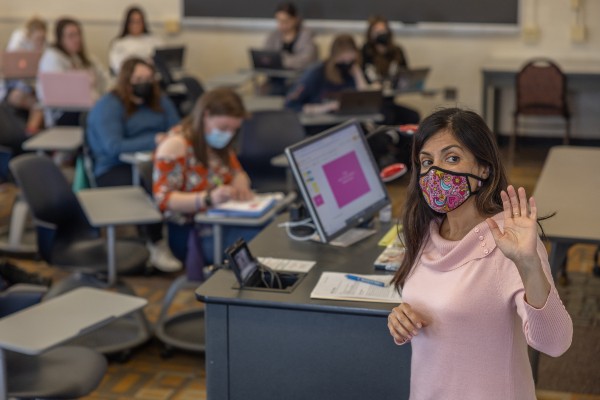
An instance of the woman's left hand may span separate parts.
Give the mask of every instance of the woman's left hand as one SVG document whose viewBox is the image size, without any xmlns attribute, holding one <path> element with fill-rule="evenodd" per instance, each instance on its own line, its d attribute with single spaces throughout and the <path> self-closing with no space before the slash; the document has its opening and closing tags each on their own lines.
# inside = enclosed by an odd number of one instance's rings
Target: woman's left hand
<svg viewBox="0 0 600 400">
<path fill-rule="evenodd" d="M 501 198 L 503 203 L 504 213 L 504 228 L 502 232 L 496 222 L 490 218 L 486 220 L 496 243 L 498 247 L 506 257 L 513 261 L 517 266 L 534 265 L 538 264 L 539 258 L 537 251 L 538 230 L 537 219 L 537 208 L 533 196 L 527 202 L 526 192 L 524 188 L 520 187 L 517 192 L 511 184 L 506 191 L 501 191 Z"/>
</svg>

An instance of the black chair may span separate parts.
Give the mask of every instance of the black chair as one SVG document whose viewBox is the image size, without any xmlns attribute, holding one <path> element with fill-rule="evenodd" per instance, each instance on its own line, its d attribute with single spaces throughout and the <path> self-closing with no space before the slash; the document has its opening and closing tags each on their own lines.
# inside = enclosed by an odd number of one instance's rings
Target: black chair
<svg viewBox="0 0 600 400">
<path fill-rule="evenodd" d="M 514 125 L 509 145 L 509 161 L 512 165 L 514 158 L 516 143 L 516 138 L 518 134 L 518 120 L 520 115 L 537 116 L 559 116 L 565 119 L 565 133 L 562 144 L 569 145 L 570 131 L 570 114 L 567 102 L 567 78 L 558 65 L 549 59 L 539 58 L 530 61 L 519 71 L 516 77 L 516 107 L 513 121 Z"/>
<path fill-rule="evenodd" d="M 32 356 L 6 351 L 5 365 L 7 374 L 6 389 L 9 398 L 28 399 L 57 399 L 78 398 L 89 394 L 99 385 L 107 369 L 107 361 L 102 355 L 95 351 L 84 347 L 70 346 L 61 346 L 36 356 Z M 20 284 L 11 287 L 0 294 L 0 318 L 35 304 L 39 302 L 46 288 Z"/>
<path fill-rule="evenodd" d="M 56 295 L 80 286 L 107 287 L 107 259 L 106 242 L 100 235 L 99 230 L 90 225 L 78 200 L 60 169 L 48 157 L 30 154 L 25 154 L 10 161 L 10 168 L 31 210 L 37 230 L 38 248 L 41 257 L 49 264 L 76 272 L 51 290 L 51 295 Z M 106 354 L 122 352 L 127 357 L 131 348 L 144 342 L 151 336 L 146 319 L 140 311 L 129 317 L 120 319 L 83 337 L 78 343 L 89 343 L 98 350 Z M 115 245 L 117 271 L 119 275 L 144 272 L 149 254 L 144 244 L 137 241 L 118 240 Z M 128 294 L 134 293 L 129 287 L 119 282 L 116 289 Z M 124 332 L 123 335 L 115 334 L 115 331 Z"/>
<path fill-rule="evenodd" d="M 283 154 L 286 147 L 302 140 L 306 137 L 306 133 L 295 112 L 287 110 L 259 111 L 252 113 L 252 117 L 244 121 L 242 125 L 239 140 L 239 151 L 238 158 L 251 179 L 253 188 L 260 192 L 287 191 L 286 176 L 285 168 L 273 166 L 270 161 L 273 157 Z"/>
</svg>

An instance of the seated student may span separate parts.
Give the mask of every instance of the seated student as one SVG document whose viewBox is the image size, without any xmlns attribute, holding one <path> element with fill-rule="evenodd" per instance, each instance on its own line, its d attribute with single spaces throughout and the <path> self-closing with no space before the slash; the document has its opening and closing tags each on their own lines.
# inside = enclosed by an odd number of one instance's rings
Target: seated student
<svg viewBox="0 0 600 400">
<path fill-rule="evenodd" d="M 281 51 L 283 66 L 288 69 L 301 70 L 305 69 L 318 60 L 318 55 L 317 48 L 311 31 L 303 25 L 298 13 L 296 6 L 292 3 L 287 2 L 278 4 L 275 11 L 275 18 L 277 22 L 277 29 L 269 34 L 263 47 L 267 50 Z M 286 80 L 281 78 L 271 78 L 269 81 L 269 89 L 271 95 L 285 95 L 287 91 Z"/>
<path fill-rule="evenodd" d="M 30 135 L 38 132 L 43 126 L 43 111 L 39 108 L 33 81 L 20 79 L 3 81 L 0 90 L 0 99 L 5 101 L 4 106 L 12 108 L 15 116 L 24 122 L 26 133 Z M 46 41 L 47 25 L 45 21 L 37 17 L 33 17 L 27 21 L 24 27 L 16 29 L 12 34 L 6 49 L 7 52 L 19 51 L 43 51 L 46 45 Z"/>
<path fill-rule="evenodd" d="M 323 62 L 316 64 L 307 70 L 288 94 L 286 100 L 286 107 L 298 112 L 313 113 L 324 113 L 337 110 L 339 105 L 336 101 L 330 101 L 335 94 L 341 91 L 351 89 L 363 90 L 368 88 L 368 84 L 362 72 L 359 62 L 360 54 L 357 46 L 351 35 L 343 34 L 336 37 L 331 45 L 329 57 Z"/>
<path fill-rule="evenodd" d="M 46 41 L 47 25 L 45 21 L 37 17 L 33 17 L 26 22 L 25 26 L 17 29 L 12 33 L 6 48 L 7 51 L 42 51 L 46 45 Z"/>
<path fill-rule="evenodd" d="M 202 265 L 209 265 L 213 263 L 213 238 L 210 226 L 195 226 L 193 222 L 194 214 L 231 199 L 249 200 L 253 197 L 250 187 L 250 179 L 243 170 L 235 154 L 232 144 L 235 136 L 247 114 L 241 98 L 232 90 L 225 88 L 218 88 L 206 93 L 198 100 L 191 115 L 183 121 L 181 125 L 171 130 L 167 138 L 160 143 L 155 154 L 153 189 L 155 200 L 169 221 L 169 243 L 175 256 L 185 261 L 188 277 L 193 280 L 202 280 Z M 249 240 L 257 234 L 260 228 L 225 227 L 223 237 L 223 245 L 228 246 L 240 237 Z"/>
<path fill-rule="evenodd" d="M 119 159 L 119 155 L 125 152 L 148 151 L 154 150 L 157 144 L 171 127 L 179 123 L 179 117 L 174 106 L 166 96 L 162 95 L 155 77 L 155 69 L 148 62 L 138 58 L 126 60 L 121 69 L 114 89 L 99 100 L 89 113 L 87 120 L 86 139 L 94 159 L 94 175 L 98 186 L 123 186 L 132 184 L 132 176 L 131 165 L 122 163 Z M 155 224 L 146 227 L 146 233 L 150 241 L 148 245 L 151 255 L 151 262 L 157 269 L 167 272 L 175 271 L 181 268 L 181 263 L 170 254 L 165 241 L 162 241 L 162 224 Z M 151 182 L 145 182 L 149 188 Z"/>
<path fill-rule="evenodd" d="M 95 60 L 86 53 L 84 44 L 81 24 L 76 20 L 69 18 L 61 18 L 56 22 L 55 31 L 55 44 L 47 48 L 44 52 L 40 60 L 38 71 L 38 75 L 44 72 L 66 72 L 72 70 L 87 70 L 91 77 L 92 91 L 95 97 L 99 97 L 104 92 L 107 80 L 105 71 Z M 80 112 L 68 112 L 57 110 L 48 110 L 45 114 L 45 118 L 46 126 L 63 125 L 79 125 Z M 39 88 L 39 78 L 37 92 L 39 99 L 43 102 L 43 93 Z"/>
<path fill-rule="evenodd" d="M 362 49 L 362 68 L 369 83 L 377 85 L 383 88 L 389 87 L 391 81 L 401 69 L 408 69 L 408 62 L 402 47 L 394 43 L 392 31 L 386 18 L 379 16 L 374 16 L 369 19 L 369 24 L 366 33 L 365 43 Z M 385 119 L 385 124 L 395 125 L 406 124 L 414 124 L 418 123 L 420 118 L 418 112 L 409 108 L 399 105 L 394 102 L 394 97 L 385 97 L 382 109 Z"/>
<path fill-rule="evenodd" d="M 149 31 L 146 21 L 144 11 L 139 7 L 133 7 L 127 8 L 120 35 L 115 38 L 111 44 L 109 52 L 109 63 L 112 73 L 117 75 L 124 61 L 132 57 L 141 58 L 147 60 L 151 60 L 156 48 L 163 45 L 163 40 Z"/>
</svg>

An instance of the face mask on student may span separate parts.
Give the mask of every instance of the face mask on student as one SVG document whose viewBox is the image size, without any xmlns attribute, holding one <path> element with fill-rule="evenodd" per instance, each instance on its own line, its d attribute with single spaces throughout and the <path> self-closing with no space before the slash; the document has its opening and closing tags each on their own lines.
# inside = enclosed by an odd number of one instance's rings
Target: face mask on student
<svg viewBox="0 0 600 400">
<path fill-rule="evenodd" d="M 379 33 L 375 38 L 375 42 L 378 44 L 384 45 L 388 45 L 390 42 L 391 38 L 391 34 L 389 32 L 385 32 L 383 33 Z"/>
<path fill-rule="evenodd" d="M 226 147 L 229 143 L 233 137 L 233 133 L 215 128 L 212 130 L 205 136 L 207 144 L 211 147 L 217 149 L 222 149 Z"/>
<path fill-rule="evenodd" d="M 142 99 L 144 103 L 148 103 L 152 99 L 153 93 L 153 83 L 149 82 L 142 83 L 137 83 L 132 85 L 132 91 L 134 96 Z"/>
<path fill-rule="evenodd" d="M 439 213 L 446 213 L 455 210 L 461 205 L 473 194 L 479 191 L 471 192 L 468 176 L 479 180 L 479 187 L 486 179 L 467 173 L 460 173 L 448 171 L 437 167 L 432 167 L 425 173 L 420 175 L 419 184 L 424 197 L 431 209 Z"/>
<path fill-rule="evenodd" d="M 342 75 L 346 76 L 350 75 L 351 70 L 354 64 L 354 61 L 350 62 L 339 62 L 335 64 L 338 69 Z"/>
</svg>

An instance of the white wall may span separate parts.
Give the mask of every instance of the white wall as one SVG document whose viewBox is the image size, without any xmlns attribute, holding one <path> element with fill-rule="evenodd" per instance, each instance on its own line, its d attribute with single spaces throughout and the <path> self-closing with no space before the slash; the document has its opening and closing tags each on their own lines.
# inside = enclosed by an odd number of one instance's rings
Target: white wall
<svg viewBox="0 0 600 400">
<path fill-rule="evenodd" d="M 519 56 L 525 58 L 542 55 L 558 58 L 570 58 L 595 60 L 600 70 L 600 0 L 582 0 L 585 12 L 584 21 L 587 27 L 588 39 L 584 44 L 573 44 L 570 38 L 570 26 L 574 18 L 570 0 L 521 0 L 521 17 L 524 22 L 537 21 L 540 29 L 540 40 L 533 44 L 526 43 L 520 35 L 458 34 L 422 34 L 412 31 L 399 31 L 396 39 L 405 47 L 411 66 L 432 66 L 432 71 L 427 85 L 432 88 L 450 86 L 458 87 L 458 104 L 480 111 L 481 107 L 481 67 L 486 59 L 492 56 Z M 49 20 L 65 15 L 75 16 L 84 22 L 86 40 L 89 52 L 106 63 L 109 42 L 118 32 L 122 16 L 127 4 L 119 0 L 19 0 L 0 0 L 0 43 L 6 42 L 11 31 L 35 12 Z M 248 67 L 248 47 L 260 46 L 266 34 L 265 30 L 228 30 L 220 28 L 191 28 L 183 27 L 180 33 L 168 36 L 169 42 L 186 44 L 188 49 L 186 64 L 187 70 L 205 80 L 210 77 Z M 600 93 L 587 92 L 570 97 L 575 108 L 573 130 L 575 137 L 600 137 Z M 181 10 L 180 0 L 144 0 L 138 2 L 146 11 L 156 33 L 164 34 L 164 22 L 178 20 Z M 513 93 L 504 93 L 502 101 L 503 109 L 501 131 L 509 132 Z M 405 99 L 426 113 L 443 101 L 440 97 L 428 98 L 411 98 Z M 326 53 L 334 32 L 319 33 L 318 42 L 322 57 Z M 551 128 L 544 131 L 544 135 L 560 134 L 560 130 Z M 357 39 L 362 40 L 362 32 L 356 32 Z M 390 8 L 395 4 L 390 0 Z"/>
</svg>

